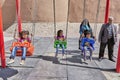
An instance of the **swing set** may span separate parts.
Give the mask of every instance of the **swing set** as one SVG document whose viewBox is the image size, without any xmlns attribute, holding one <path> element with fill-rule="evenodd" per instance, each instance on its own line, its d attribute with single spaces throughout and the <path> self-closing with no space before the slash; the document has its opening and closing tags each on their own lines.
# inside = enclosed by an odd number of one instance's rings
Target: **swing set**
<svg viewBox="0 0 120 80">
<path fill-rule="evenodd" d="M 10 48 L 11 53 L 14 47 L 26 47 L 27 49 L 26 57 L 27 56 L 32 56 L 34 51 L 34 45 L 33 47 L 32 43 L 26 42 L 22 42 L 24 43 L 20 42 L 16 41 L 18 42 L 13 42 L 11 47 Z M 20 33 L 22 31 L 21 18 L 20 11 L 21 13 L 20 8 L 20 0 L 16 0 L 16 4 L 17 10 L 16 9 L 17 14 L 18 26 L 18 32 Z M 17 53 L 16 55 L 18 56 L 22 56 L 22 50 L 20 49 L 21 50 L 17 50 L 16 54 Z M 14 38 L 16 34 L 16 29 L 15 31 Z"/>
<path fill-rule="evenodd" d="M 2 15 L 2 8 L 1 10 L 2 6 L 0 6 L 0 50 L 1 64 L 2 68 L 6 68 L 6 63 L 4 47 L 4 41 L 3 30 Z M 27 55 L 30 56 L 32 55 L 34 50 L 34 46 L 30 43 L 25 42 L 25 43 L 22 44 L 18 42 L 15 42 L 11 45 L 13 46 L 9 49 L 12 50 L 13 47 L 16 46 L 24 46 L 28 48 Z M 68 0 L 68 8 L 67 15 L 66 30 L 66 40 L 62 42 L 61 42 L 57 40 L 54 41 L 54 48 L 56 48 L 56 45 L 59 44 L 64 44 L 65 48 L 67 48 L 67 37 L 68 27 L 69 15 L 70 1 L 71 0 Z M 20 11 L 20 0 L 16 0 L 16 8 L 17 16 L 18 28 L 18 32 L 21 32 L 22 30 L 21 20 Z M 55 1 L 56 0 L 53 0 L 53 4 L 54 14 L 54 34 L 56 37 L 56 11 L 55 6 L 56 8 Z M 106 0 L 106 6 L 105 17 L 105 21 L 103 22 L 107 23 L 108 19 L 109 11 L 109 4 L 110 0 Z M 98 5 L 96 17 L 96 24 L 98 20 L 99 9 L 100 5 L 100 0 L 98 0 Z M 86 5 L 85 4 L 86 0 L 84 0 L 84 9 L 83 14 L 84 12 L 83 17 L 84 19 L 85 16 L 85 7 Z M 34 24 L 34 28 L 33 29 L 35 33 L 35 22 Z M 21 54 L 21 51 L 18 51 L 20 57 Z M 33 48 L 30 48 L 31 47 Z"/>
<path fill-rule="evenodd" d="M 60 46 L 61 49 L 63 44 L 66 50 L 67 46 L 67 39 L 68 27 L 69 15 L 69 10 L 70 4 L 70 0 L 68 0 L 68 8 L 67 15 L 66 28 L 66 40 L 62 41 L 58 40 L 55 39 L 54 44 L 54 49 L 55 47 L 56 49 L 57 45 L 61 45 Z M 55 1 L 57 0 L 53 0 L 53 7 L 54 11 L 53 9 L 54 13 L 54 34 L 56 37 L 56 8 Z"/>
</svg>

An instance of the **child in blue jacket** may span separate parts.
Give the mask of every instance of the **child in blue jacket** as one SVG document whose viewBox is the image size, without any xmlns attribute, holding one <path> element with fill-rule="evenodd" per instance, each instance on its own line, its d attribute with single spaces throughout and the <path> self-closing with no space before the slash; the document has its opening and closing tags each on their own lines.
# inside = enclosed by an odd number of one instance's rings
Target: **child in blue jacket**
<svg viewBox="0 0 120 80">
<path fill-rule="evenodd" d="M 92 55 L 94 48 L 95 50 L 94 45 L 95 41 L 92 37 L 91 39 L 91 34 L 88 30 L 85 34 L 85 36 L 86 37 L 82 38 L 80 46 L 81 49 L 84 54 L 84 60 L 86 60 L 86 51 L 89 51 L 90 53 L 90 60 L 92 60 Z"/>
</svg>

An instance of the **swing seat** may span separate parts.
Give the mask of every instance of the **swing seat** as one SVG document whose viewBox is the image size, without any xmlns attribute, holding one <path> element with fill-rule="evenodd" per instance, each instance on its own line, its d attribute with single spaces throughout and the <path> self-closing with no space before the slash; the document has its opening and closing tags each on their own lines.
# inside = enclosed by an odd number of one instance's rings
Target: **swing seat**
<svg viewBox="0 0 120 80">
<path fill-rule="evenodd" d="M 59 45 L 60 45 L 61 50 L 62 49 L 62 45 L 64 45 L 65 49 L 67 48 L 67 41 L 65 41 L 55 40 L 54 43 L 54 48 L 56 48 L 58 44 Z"/>
<path fill-rule="evenodd" d="M 10 48 L 11 53 L 14 47 L 27 47 L 27 51 L 26 56 L 32 56 L 34 51 L 34 47 L 31 43 L 27 42 L 22 43 L 20 42 L 13 42 L 11 47 Z M 22 56 L 22 50 L 17 50 L 16 56 Z"/>
</svg>

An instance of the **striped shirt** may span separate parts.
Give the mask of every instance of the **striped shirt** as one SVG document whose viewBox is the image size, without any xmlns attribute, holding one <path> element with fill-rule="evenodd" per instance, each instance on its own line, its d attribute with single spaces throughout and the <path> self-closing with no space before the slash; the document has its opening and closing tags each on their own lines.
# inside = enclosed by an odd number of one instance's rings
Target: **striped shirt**
<svg viewBox="0 0 120 80">
<path fill-rule="evenodd" d="M 113 34 L 112 24 L 110 25 L 109 25 L 108 29 L 107 27 L 109 35 L 109 39 L 112 38 Z"/>
<path fill-rule="evenodd" d="M 60 40 L 61 38 L 64 39 L 64 36 L 57 36 L 57 40 Z"/>
<path fill-rule="evenodd" d="M 20 39 L 17 41 L 22 42 L 31 42 L 30 38 L 29 37 L 25 39 Z"/>
</svg>

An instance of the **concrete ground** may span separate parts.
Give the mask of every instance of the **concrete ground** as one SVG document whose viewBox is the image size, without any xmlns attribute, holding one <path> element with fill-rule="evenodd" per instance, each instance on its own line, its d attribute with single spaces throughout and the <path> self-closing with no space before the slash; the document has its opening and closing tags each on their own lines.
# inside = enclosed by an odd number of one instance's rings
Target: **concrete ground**
<svg viewBox="0 0 120 80">
<path fill-rule="evenodd" d="M 34 44 L 35 48 L 34 55 L 32 56 L 27 57 L 26 62 L 25 60 L 25 65 L 22 66 L 18 63 L 20 63 L 20 57 L 16 57 L 15 62 L 14 64 L 8 65 L 6 66 L 9 66 L 5 69 L 0 68 L 0 80 L 120 80 L 120 74 L 115 72 L 116 65 L 117 64 L 112 62 L 107 59 L 107 50 L 106 48 L 105 55 L 105 59 L 100 62 L 98 60 L 99 44 L 97 41 L 95 45 L 95 50 L 93 56 L 93 61 L 86 60 L 88 61 L 86 62 L 84 62 L 80 50 L 78 50 L 79 27 L 79 23 L 69 23 L 68 34 L 68 43 L 66 51 L 66 54 L 64 58 L 61 57 L 61 54 L 59 54 L 59 56 L 58 60 L 54 58 L 55 53 L 55 49 L 53 47 L 54 38 L 53 40 L 54 32 L 54 28 L 52 23 L 36 23 L 35 26 L 35 33 Z M 11 27 L 4 32 L 5 47 L 6 57 L 6 62 L 10 61 L 9 60 L 10 53 L 9 49 L 13 41 L 14 30 L 17 25 L 15 24 L 14 23 Z M 32 29 L 33 25 L 32 23 L 23 23 L 23 29 L 28 30 L 32 33 Z M 98 28 L 97 26 L 95 29 L 94 24 L 91 24 L 94 33 L 96 33 L 96 37 L 97 39 L 100 28 L 101 24 L 98 24 Z M 57 30 L 59 29 L 63 29 L 65 34 L 65 24 L 61 23 L 57 23 Z M 118 50 L 118 42 L 117 42 L 114 49 L 115 59 L 115 61 L 117 56 Z M 118 35 L 118 38 L 120 38 L 120 35 Z"/>
<path fill-rule="evenodd" d="M 93 57 L 93 61 L 86 60 L 88 61 L 86 62 L 84 62 L 82 57 L 81 54 L 80 50 L 78 50 L 78 38 L 69 38 L 68 41 L 68 46 L 66 50 L 66 54 L 64 58 L 61 57 L 61 53 L 60 55 L 59 53 L 58 60 L 54 58 L 55 52 L 55 48 L 54 50 L 53 45 L 54 39 L 49 37 L 35 37 L 34 44 L 35 48 L 34 55 L 27 58 L 24 66 L 19 65 L 20 59 L 20 57 L 16 57 L 15 61 L 16 62 L 10 65 L 6 65 L 9 66 L 5 69 L 0 68 L 0 80 L 120 80 L 120 74 L 116 73 L 115 70 L 115 66 L 116 64 L 112 62 L 107 59 L 107 49 L 105 53 L 105 58 L 103 61 L 99 62 L 97 59 L 98 55 L 99 45 L 97 42 L 95 45 L 95 49 Z M 10 51 L 9 53 L 9 48 L 11 45 L 12 41 L 7 41 L 7 38 L 5 38 L 6 40 L 5 44 L 6 56 L 7 62 L 9 61 Z M 118 45 L 115 45 L 115 49 L 114 53 L 116 57 L 117 55 L 117 49 Z"/>
</svg>

